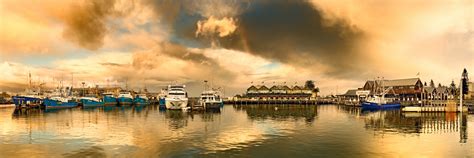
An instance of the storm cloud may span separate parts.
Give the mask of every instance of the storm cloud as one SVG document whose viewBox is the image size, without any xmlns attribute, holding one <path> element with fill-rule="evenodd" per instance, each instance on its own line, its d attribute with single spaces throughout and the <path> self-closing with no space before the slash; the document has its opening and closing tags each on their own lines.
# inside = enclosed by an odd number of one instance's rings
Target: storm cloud
<svg viewBox="0 0 474 158">
<path fill-rule="evenodd" d="M 233 81 L 237 75 L 222 67 L 216 60 L 204 55 L 204 50 L 198 49 L 193 50 L 174 43 L 167 42 L 157 43 L 155 47 L 148 51 L 135 53 L 133 57 L 132 67 L 138 71 L 144 71 L 148 72 L 155 69 L 165 72 L 168 75 L 157 75 L 158 78 L 170 81 L 184 81 L 186 82 L 194 80 L 205 80 L 210 78 L 214 78 L 225 81 Z M 173 69 L 179 69 L 174 71 Z M 168 77 L 162 77 L 164 76 L 170 76 Z"/>
<path fill-rule="evenodd" d="M 332 19 L 329 24 L 323 16 L 323 12 L 314 7 L 308 1 L 293 1 L 277 0 L 275 1 L 253 1 L 247 5 L 241 4 L 241 11 L 232 17 L 236 24 L 235 32 L 227 34 L 218 38 L 205 36 L 195 36 L 194 30 L 200 31 L 199 26 L 189 25 L 186 26 L 180 25 L 175 27 L 176 34 L 187 41 L 182 43 L 193 43 L 203 47 L 215 46 L 242 51 L 266 58 L 302 68 L 313 69 L 319 69 L 329 76 L 345 78 L 354 77 L 358 77 L 364 74 L 360 72 L 363 68 L 362 63 L 370 63 L 371 59 L 368 54 L 360 49 L 359 45 L 367 39 L 365 32 L 350 24 L 343 19 Z M 177 20 L 180 21 L 192 21 L 187 23 L 192 24 L 201 22 L 199 17 L 194 17 L 189 15 Z"/>
<path fill-rule="evenodd" d="M 115 0 L 89 0 L 81 4 L 74 4 L 70 6 L 71 11 L 67 16 L 65 20 L 65 27 L 63 33 L 64 38 L 73 42 L 77 44 L 82 47 L 92 50 L 96 50 L 102 46 L 104 42 L 104 38 L 107 33 L 106 19 L 109 15 L 114 13 L 114 8 Z"/>
<path fill-rule="evenodd" d="M 321 63 L 329 67 L 325 72 L 329 75 L 340 77 L 353 77 L 354 71 L 360 71 L 361 67 L 358 66 L 364 58 L 363 52 L 358 49 L 358 43 L 364 40 L 364 33 L 355 26 L 348 25 L 343 19 L 339 19 L 335 22 L 331 24 L 326 24 L 320 11 L 312 7 L 304 1 L 273 1 L 269 3 L 262 2 L 253 4 L 246 12 L 238 17 L 240 23 L 238 33 L 231 37 L 222 39 L 221 43 L 223 47 L 242 50 L 267 58 L 276 59 L 281 62 L 302 67 L 311 68 L 318 68 L 314 65 Z"/>
</svg>

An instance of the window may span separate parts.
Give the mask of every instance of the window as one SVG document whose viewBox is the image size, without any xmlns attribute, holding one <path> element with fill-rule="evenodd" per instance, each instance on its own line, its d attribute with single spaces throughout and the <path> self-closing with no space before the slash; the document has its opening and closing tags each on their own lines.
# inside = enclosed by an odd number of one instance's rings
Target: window
<svg viewBox="0 0 474 158">
<path fill-rule="evenodd" d="M 184 95 L 184 93 L 169 93 L 169 95 Z"/>
</svg>

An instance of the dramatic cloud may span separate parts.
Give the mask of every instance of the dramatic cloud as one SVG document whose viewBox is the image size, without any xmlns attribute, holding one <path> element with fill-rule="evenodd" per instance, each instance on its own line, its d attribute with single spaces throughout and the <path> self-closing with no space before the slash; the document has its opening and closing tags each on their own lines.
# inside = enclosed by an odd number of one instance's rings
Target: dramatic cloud
<svg viewBox="0 0 474 158">
<path fill-rule="evenodd" d="M 161 43 L 149 51 L 134 54 L 133 67 L 140 71 L 146 71 L 155 70 L 163 72 L 166 72 L 166 75 L 157 75 L 158 79 L 169 81 L 189 82 L 195 80 L 202 81 L 212 77 L 227 81 L 233 81 L 235 75 L 228 70 L 221 67 L 221 65 L 214 59 L 205 56 L 201 50 L 190 50 L 180 45 L 169 43 Z"/>
<path fill-rule="evenodd" d="M 315 0 L 311 2 L 316 9 L 323 11 L 324 20 L 329 26 L 335 23 L 334 19 L 343 19 L 350 25 L 355 25 L 366 34 L 369 40 L 360 46 L 363 50 L 372 54 L 374 58 L 384 63 L 379 65 L 385 70 L 379 73 L 387 77 L 398 78 L 402 76 L 413 76 L 419 72 L 421 73 L 421 77 L 428 80 L 431 78 L 438 78 L 444 83 L 448 83 L 453 79 L 458 77 L 461 70 L 465 67 L 473 69 L 474 57 L 474 14 L 473 12 L 474 4 L 472 0 L 436 0 L 432 1 L 406 0 L 366 1 L 340 0 L 336 1 L 330 0 Z"/>
<path fill-rule="evenodd" d="M 209 19 L 201 21 L 202 20 L 198 21 L 197 26 L 196 36 L 202 35 L 205 36 L 212 36 L 217 33 L 219 37 L 224 37 L 229 35 L 235 31 L 237 27 L 235 22 L 237 21 L 232 18 L 227 18 L 217 19 L 212 16 Z"/>
<path fill-rule="evenodd" d="M 224 38 L 219 42 L 223 47 L 241 50 L 257 55 L 304 68 L 315 69 L 323 69 L 325 74 L 332 76 L 345 78 L 350 77 L 357 77 L 364 74 L 360 72 L 369 65 L 362 65 L 373 62 L 367 53 L 358 48 L 359 43 L 366 38 L 363 31 L 341 19 L 334 19 L 335 22 L 331 25 L 325 25 L 321 11 L 315 9 L 305 1 L 266 1 L 253 3 L 244 13 L 237 17 L 239 20 L 239 27 L 236 34 L 228 38 Z"/>
<path fill-rule="evenodd" d="M 115 0 L 95 0 L 91 1 L 87 1 L 83 4 L 78 4 L 70 6 L 71 11 L 65 20 L 66 27 L 65 28 L 63 34 L 65 38 L 74 42 L 83 47 L 90 49 L 95 50 L 102 46 L 104 37 L 107 31 L 105 24 L 106 17 L 113 12 L 113 7 L 115 3 Z"/>
<path fill-rule="evenodd" d="M 209 80 L 217 85 L 227 87 L 227 94 L 242 93 L 250 83 L 285 83 L 289 85 L 303 82 L 308 79 L 316 80 L 323 94 L 342 92 L 347 88 L 360 87 L 364 80 L 380 76 L 391 78 L 415 77 L 419 71 L 423 80 L 434 79 L 443 83 L 449 83 L 458 77 L 463 67 L 473 68 L 474 59 L 473 2 L 469 0 L 436 0 L 428 2 L 415 0 L 360 1 L 348 0 L 263 0 L 259 1 L 239 0 L 132 0 L 71 0 L 57 1 L 51 0 L 35 1 L 0 0 L 0 69 L 3 73 L 0 82 L 1 90 L 11 90 L 24 85 L 28 72 L 40 77 L 36 79 L 38 83 L 43 80 L 53 85 L 59 80 L 74 73 L 74 78 L 90 85 L 110 83 L 116 85 L 128 84 L 133 89 L 146 87 L 155 90 L 173 82 L 186 83 L 194 95 L 202 89 L 202 80 Z"/>
</svg>

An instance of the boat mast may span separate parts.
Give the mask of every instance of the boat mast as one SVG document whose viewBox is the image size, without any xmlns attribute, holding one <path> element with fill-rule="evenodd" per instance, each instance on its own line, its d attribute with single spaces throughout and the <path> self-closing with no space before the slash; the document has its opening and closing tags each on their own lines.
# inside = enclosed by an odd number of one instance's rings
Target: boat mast
<svg viewBox="0 0 474 158">
<path fill-rule="evenodd" d="M 71 74 L 72 79 L 71 82 L 71 86 L 69 92 L 69 94 L 67 95 L 72 96 L 73 89 L 72 91 L 74 83 L 74 77 L 72 72 Z"/>
<path fill-rule="evenodd" d="M 29 82 L 28 89 L 31 89 L 32 82 L 31 79 L 31 72 L 29 72 L 28 81 Z"/>
<path fill-rule="evenodd" d="M 460 86 L 460 101 L 459 108 L 461 113 L 462 113 L 462 109 L 463 99 L 463 80 L 461 77 Z"/>
</svg>

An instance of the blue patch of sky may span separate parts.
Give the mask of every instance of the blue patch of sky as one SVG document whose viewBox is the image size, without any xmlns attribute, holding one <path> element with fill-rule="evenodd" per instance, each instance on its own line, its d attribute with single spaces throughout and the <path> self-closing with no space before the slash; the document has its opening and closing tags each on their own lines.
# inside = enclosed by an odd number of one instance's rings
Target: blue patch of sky
<svg viewBox="0 0 474 158">
<path fill-rule="evenodd" d="M 32 66 L 43 66 L 47 67 L 51 66 L 54 61 L 60 60 L 71 59 L 75 59 L 84 58 L 90 55 L 91 53 L 90 51 L 83 49 L 78 49 L 70 51 L 63 53 L 65 54 L 46 54 L 48 55 L 37 53 L 39 54 L 33 54 L 21 56 L 21 57 L 16 59 L 16 61 Z"/>
<path fill-rule="evenodd" d="M 173 33 L 170 38 L 170 42 L 175 43 L 186 46 L 187 47 L 198 48 L 202 48 L 206 46 L 206 44 L 201 41 L 198 40 L 195 36 L 195 32 L 197 28 L 197 21 L 198 21 L 204 18 L 201 15 L 197 14 L 191 14 L 184 12 L 180 12 L 173 24 Z"/>
<path fill-rule="evenodd" d="M 272 61 L 271 63 L 264 65 L 260 68 L 268 70 L 279 68 L 281 65 L 280 63 L 276 61 Z"/>
</svg>

